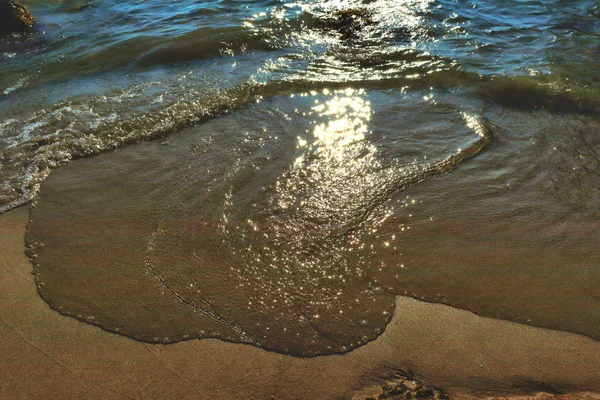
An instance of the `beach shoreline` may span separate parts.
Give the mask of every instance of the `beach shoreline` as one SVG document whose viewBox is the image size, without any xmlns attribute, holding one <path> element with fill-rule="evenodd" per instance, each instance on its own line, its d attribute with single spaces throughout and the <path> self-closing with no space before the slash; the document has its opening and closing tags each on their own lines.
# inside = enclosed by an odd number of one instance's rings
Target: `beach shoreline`
<svg viewBox="0 0 600 400">
<path fill-rule="evenodd" d="M 21 399 L 39 398 L 52 399 L 138 398 L 219 399 L 316 399 L 403 398 L 385 396 L 385 389 L 404 379 L 412 379 L 460 398 L 550 398 L 544 393 L 567 394 L 558 399 L 600 398 L 600 342 L 580 335 L 526 326 L 510 322 L 485 318 L 443 305 L 426 303 L 404 297 L 397 298 L 395 315 L 383 334 L 374 341 L 347 354 L 312 358 L 296 358 L 245 345 L 229 343 L 213 339 L 195 340 L 165 345 L 147 344 L 108 332 L 53 311 L 37 293 L 29 261 L 24 253 L 24 234 L 29 215 L 28 207 L 21 207 L 0 216 L 0 354 L 4 354 L 0 362 L 0 398 Z"/>
</svg>

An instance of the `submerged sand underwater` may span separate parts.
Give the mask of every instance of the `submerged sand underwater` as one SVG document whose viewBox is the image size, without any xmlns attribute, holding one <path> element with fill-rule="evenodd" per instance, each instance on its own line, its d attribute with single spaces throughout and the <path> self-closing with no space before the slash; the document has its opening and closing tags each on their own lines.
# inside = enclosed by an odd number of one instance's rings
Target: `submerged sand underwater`
<svg viewBox="0 0 600 400">
<path fill-rule="evenodd" d="M 426 92 L 344 90 L 275 96 L 172 134 L 164 141 L 146 142 L 73 162 L 53 172 L 42 185 L 34 204 L 26 238 L 40 294 L 56 310 L 107 330 L 154 344 L 213 337 L 304 357 L 348 352 L 378 337 L 394 314 L 397 294 L 455 306 L 483 315 L 600 338 L 597 268 L 600 257 L 600 225 L 595 205 L 596 189 L 585 158 L 569 162 L 576 168 L 566 168 L 561 161 L 582 148 L 577 140 L 581 131 L 599 128 L 597 120 L 587 116 L 554 115 L 542 110 L 527 112 L 475 104 L 457 111 L 456 94 L 437 94 L 433 105 L 424 99 Z M 558 139 L 549 143 L 555 125 L 561 125 Z"/>
<path fill-rule="evenodd" d="M 2 380 L 0 398 L 21 399 L 95 399 L 99 398 L 182 399 L 349 399 L 362 394 L 378 394 L 385 382 L 394 382 L 410 369 L 415 378 L 430 386 L 442 388 L 451 393 L 483 397 L 544 392 L 600 392 L 600 342 L 579 335 L 531 327 L 504 321 L 485 318 L 443 305 L 424 303 L 403 296 L 396 299 L 396 312 L 386 330 L 378 339 L 347 354 L 305 359 L 282 355 L 247 345 L 227 343 L 217 340 L 190 341 L 166 345 L 141 343 L 56 313 L 38 296 L 31 272 L 31 265 L 24 253 L 24 232 L 29 213 L 27 208 L 20 208 L 0 216 L 0 344 Z"/>
</svg>

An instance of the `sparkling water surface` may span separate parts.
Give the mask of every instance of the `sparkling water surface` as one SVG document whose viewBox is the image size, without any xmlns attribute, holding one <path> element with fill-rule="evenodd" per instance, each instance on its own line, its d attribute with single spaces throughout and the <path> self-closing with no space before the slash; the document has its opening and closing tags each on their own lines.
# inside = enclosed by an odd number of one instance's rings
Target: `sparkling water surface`
<svg viewBox="0 0 600 400">
<path fill-rule="evenodd" d="M 299 356 L 310 356 L 346 352 L 380 336 L 393 313 L 396 294 L 452 305 L 484 315 L 599 337 L 600 294 L 598 290 L 600 170 L 599 44 L 600 10 L 595 1 L 262 1 L 189 1 L 176 3 L 156 0 L 133 2 L 93 1 L 27 1 L 39 24 L 31 32 L 0 38 L 0 212 L 34 201 L 27 237 L 39 291 L 53 309 L 139 340 L 165 343 L 194 338 L 215 337 Z"/>
</svg>

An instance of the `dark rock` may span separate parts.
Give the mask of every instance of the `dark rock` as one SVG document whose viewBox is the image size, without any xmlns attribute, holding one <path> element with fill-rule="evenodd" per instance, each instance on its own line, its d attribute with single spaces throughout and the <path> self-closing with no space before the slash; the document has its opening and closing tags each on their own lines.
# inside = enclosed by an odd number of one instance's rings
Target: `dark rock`
<svg viewBox="0 0 600 400">
<path fill-rule="evenodd" d="M 375 22 L 372 18 L 372 14 L 366 9 L 347 9 L 338 11 L 334 14 L 322 19 L 321 22 L 322 27 L 329 30 L 336 30 L 340 32 L 343 39 L 351 39 L 356 37 L 361 30 L 367 26 L 375 24 Z"/>
<path fill-rule="evenodd" d="M 346 10 L 341 10 L 337 12 L 337 19 L 340 24 L 351 24 L 357 21 L 360 21 L 372 23 L 374 22 L 370 19 L 371 15 L 367 10 L 363 9 L 344 9 Z"/>
<path fill-rule="evenodd" d="M 0 34 L 5 34 L 17 32 L 21 32 L 33 26 L 35 19 L 25 6 L 19 3 L 9 0 L 0 0 Z"/>
</svg>

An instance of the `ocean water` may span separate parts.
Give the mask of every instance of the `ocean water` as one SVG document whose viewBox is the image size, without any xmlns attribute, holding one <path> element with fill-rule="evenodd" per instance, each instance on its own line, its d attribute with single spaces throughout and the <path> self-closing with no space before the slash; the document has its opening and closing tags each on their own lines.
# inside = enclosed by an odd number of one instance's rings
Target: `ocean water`
<svg viewBox="0 0 600 400">
<path fill-rule="evenodd" d="M 462 308 L 483 315 L 600 338 L 600 38 L 600 7 L 596 1 L 386 0 L 362 1 L 206 1 L 170 2 L 156 0 L 132 2 L 100 1 L 26 1 L 39 21 L 34 31 L 0 39 L 0 212 L 32 202 L 27 238 L 40 295 L 59 312 L 139 340 L 166 343 L 209 336 L 299 356 L 312 356 L 347 352 L 381 335 L 394 312 L 394 296 L 403 295 Z"/>
</svg>

